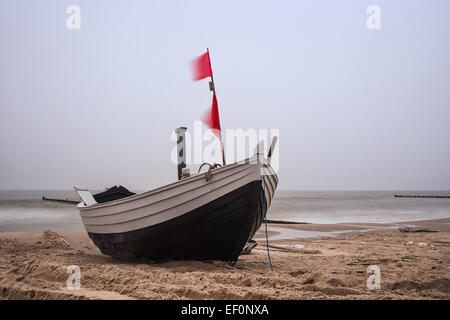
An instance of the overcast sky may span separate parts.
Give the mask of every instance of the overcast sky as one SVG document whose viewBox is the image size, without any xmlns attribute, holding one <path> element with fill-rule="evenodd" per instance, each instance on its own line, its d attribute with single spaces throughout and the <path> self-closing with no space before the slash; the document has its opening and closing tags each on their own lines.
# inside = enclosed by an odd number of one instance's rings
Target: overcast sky
<svg viewBox="0 0 450 320">
<path fill-rule="evenodd" d="M 0 189 L 69 189 L 76 184 L 96 189 L 115 184 L 141 190 L 160 186 L 176 180 L 176 167 L 170 160 L 172 130 L 183 125 L 190 129 L 212 102 L 207 80 L 192 83 L 189 62 L 210 47 L 222 128 L 274 128 L 280 130 L 279 190 L 381 190 L 385 189 L 450 190 L 450 0 L 366 1 L 185 1 L 123 1 L 99 0 L 43 1 L 1 0 L 0 5 Z M 81 10 L 81 30 L 69 30 L 66 25 L 67 6 L 77 4 Z M 381 30 L 368 30 L 366 8 L 373 3 L 381 8 Z"/>
</svg>

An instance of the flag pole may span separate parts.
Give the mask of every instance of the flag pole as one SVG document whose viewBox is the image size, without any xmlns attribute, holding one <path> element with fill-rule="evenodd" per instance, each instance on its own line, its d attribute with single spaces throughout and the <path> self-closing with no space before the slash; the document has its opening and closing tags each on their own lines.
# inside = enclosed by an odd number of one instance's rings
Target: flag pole
<svg viewBox="0 0 450 320">
<path fill-rule="evenodd" d="M 209 48 L 207 48 L 208 55 L 211 74 L 210 90 L 214 92 L 212 93 L 216 96 L 215 85 L 212 72 L 211 60 L 209 52 Z M 226 165 L 225 157 L 224 144 L 222 138 L 222 131 L 220 134 L 220 140 L 222 156 L 223 165 Z"/>
</svg>

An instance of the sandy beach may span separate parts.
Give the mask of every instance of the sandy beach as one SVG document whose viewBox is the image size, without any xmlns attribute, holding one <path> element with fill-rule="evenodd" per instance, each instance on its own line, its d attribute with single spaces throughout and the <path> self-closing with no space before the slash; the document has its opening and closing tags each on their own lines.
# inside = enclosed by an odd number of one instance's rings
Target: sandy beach
<svg viewBox="0 0 450 320">
<path fill-rule="evenodd" d="M 217 261 L 171 261 L 155 263 L 127 263 L 102 255 L 92 243 L 85 232 L 0 232 L 0 299 L 7 299 L 450 299 L 450 219 L 440 219 L 389 224 L 324 224 L 270 225 L 270 250 L 274 271 L 270 270 L 264 238 L 264 225 L 257 234 L 258 244 L 250 255 L 242 255 L 235 265 Z M 81 289 L 67 289 L 66 282 L 68 278 L 67 266 L 78 265 L 81 271 Z M 381 273 L 381 289 L 368 289 L 367 280 L 370 275 L 366 270 L 371 265 L 379 266 Z M 404 233 L 397 230 L 400 224 L 415 226 L 412 230 L 422 231 Z"/>
</svg>

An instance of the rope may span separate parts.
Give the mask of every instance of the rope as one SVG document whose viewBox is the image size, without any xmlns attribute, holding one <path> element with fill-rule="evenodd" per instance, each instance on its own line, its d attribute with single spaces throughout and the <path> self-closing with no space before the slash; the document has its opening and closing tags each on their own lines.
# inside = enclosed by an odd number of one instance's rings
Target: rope
<svg viewBox="0 0 450 320">
<path fill-rule="evenodd" d="M 205 173 L 205 177 L 206 181 L 209 181 L 210 177 L 211 179 L 212 174 L 211 170 L 222 166 L 219 164 L 214 163 L 213 165 L 210 164 L 205 162 L 199 167 L 197 175 L 198 173 L 199 175 L 202 168 L 204 165 L 208 165 L 209 167 L 208 171 Z"/>
<path fill-rule="evenodd" d="M 264 214 L 265 226 L 266 242 L 268 258 L 271 271 L 273 271 L 273 268 L 270 255 L 269 243 L 268 238 L 267 219 L 267 203 L 265 193 L 265 181 L 263 177 L 263 188 L 264 206 L 264 210 L 265 210 Z"/>
</svg>

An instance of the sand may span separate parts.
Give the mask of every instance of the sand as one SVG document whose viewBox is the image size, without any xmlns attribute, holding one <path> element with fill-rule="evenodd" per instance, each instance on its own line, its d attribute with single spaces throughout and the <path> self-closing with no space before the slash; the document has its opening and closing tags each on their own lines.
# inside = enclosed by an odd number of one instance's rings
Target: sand
<svg viewBox="0 0 450 320">
<path fill-rule="evenodd" d="M 400 224 L 270 225 L 277 230 L 270 233 L 273 237 L 285 230 L 297 231 L 296 236 L 315 235 L 308 238 L 273 240 L 269 242 L 274 271 L 270 271 L 264 240 L 259 240 L 258 245 L 250 255 L 242 255 L 234 266 L 224 262 L 214 261 L 172 261 L 160 263 L 127 263 L 102 255 L 92 243 L 85 232 L 56 233 L 51 231 L 39 232 L 12 232 L 0 233 L 0 299 L 450 299 L 450 219 L 402 223 L 413 225 L 418 229 L 434 230 L 439 232 L 425 232 L 403 233 L 396 228 Z M 65 285 L 69 275 L 66 268 L 71 265 L 78 265 L 81 271 L 81 289 L 70 289 Z M 366 286 L 369 275 L 366 271 L 371 264 L 380 268 L 381 289 L 370 289 Z M 263 226 L 257 236 L 263 239 L 265 230 Z M 334 236 L 318 237 L 332 231 Z M 427 244 L 419 247 L 420 242 Z"/>
</svg>

